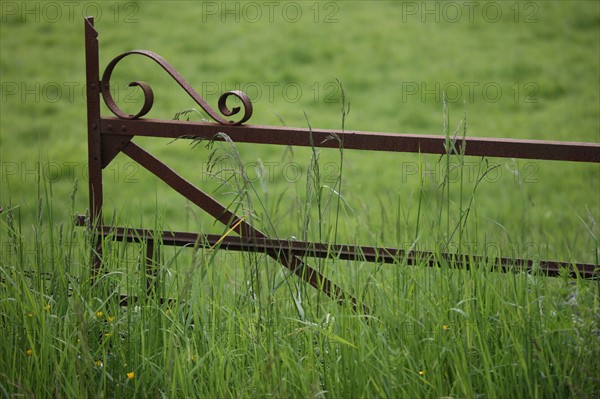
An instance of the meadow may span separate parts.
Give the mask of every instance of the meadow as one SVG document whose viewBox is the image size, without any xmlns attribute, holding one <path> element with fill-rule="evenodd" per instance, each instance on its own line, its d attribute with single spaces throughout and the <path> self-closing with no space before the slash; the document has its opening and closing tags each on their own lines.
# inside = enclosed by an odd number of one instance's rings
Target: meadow
<svg viewBox="0 0 600 399">
<path fill-rule="evenodd" d="M 92 282 L 89 232 L 73 225 L 73 218 L 88 208 L 83 15 L 95 15 L 99 34 L 101 71 L 114 56 L 136 47 L 162 54 L 213 106 L 225 90 L 242 89 L 253 99 L 255 112 L 249 123 L 352 130 L 598 142 L 600 138 L 600 5 L 595 2 L 167 2 L 142 2 L 2 2 L 0 12 L 0 207 L 0 391 L 4 397 L 515 397 L 595 397 L 600 395 L 600 287 L 597 282 L 519 272 L 499 274 L 486 261 L 467 271 L 442 262 L 437 269 L 399 259 L 394 266 L 353 261 L 307 259 L 314 266 L 371 308 L 365 316 L 318 293 L 265 255 L 228 252 L 217 248 L 159 248 L 155 292 L 147 293 L 143 245 L 104 241 L 105 276 Z M 600 264 L 600 166 L 591 164 L 512 159 L 377 153 L 225 143 L 209 146 L 184 140 L 133 139 L 261 229 L 276 237 L 514 257 Z M 105 221 L 127 226 L 229 234 L 223 228 L 121 154 L 105 172 Z M 156 95 L 150 118 L 202 120 L 202 112 L 189 111 L 195 104 L 157 66 L 142 58 L 129 57 L 115 69 L 113 94 L 123 109 L 134 112 L 141 107 L 141 94 L 126 85 L 133 80 L 150 81 Z M 122 293 L 139 297 L 136 305 L 118 306 Z M 175 298 L 168 305 L 156 298 Z"/>
</svg>

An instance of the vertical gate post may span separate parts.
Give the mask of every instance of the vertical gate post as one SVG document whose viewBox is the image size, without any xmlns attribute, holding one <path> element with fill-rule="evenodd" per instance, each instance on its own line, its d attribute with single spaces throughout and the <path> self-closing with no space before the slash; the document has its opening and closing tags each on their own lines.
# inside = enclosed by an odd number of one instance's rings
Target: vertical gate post
<svg viewBox="0 0 600 399">
<path fill-rule="evenodd" d="M 103 225 L 102 214 L 103 195 L 102 178 L 101 141 L 100 126 L 101 119 L 100 108 L 100 88 L 99 67 L 98 34 L 94 27 L 94 17 L 88 17 L 84 18 L 85 40 L 86 72 L 87 118 L 88 132 L 88 159 L 89 181 L 89 222 L 91 229 L 93 243 L 92 244 L 93 251 L 92 256 L 93 260 L 92 281 L 100 274 L 102 255 L 102 243 L 101 236 L 97 234 L 94 227 Z"/>
</svg>

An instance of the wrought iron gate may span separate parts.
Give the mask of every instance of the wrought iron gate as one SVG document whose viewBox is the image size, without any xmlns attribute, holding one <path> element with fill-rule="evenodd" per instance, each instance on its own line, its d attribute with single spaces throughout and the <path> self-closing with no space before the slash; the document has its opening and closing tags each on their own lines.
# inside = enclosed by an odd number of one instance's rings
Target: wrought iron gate
<svg viewBox="0 0 600 399">
<path fill-rule="evenodd" d="M 356 299 L 305 262 L 306 257 L 324 258 L 331 257 L 347 260 L 361 260 L 370 262 L 397 263 L 400 258 L 409 264 L 426 262 L 432 267 L 444 260 L 464 268 L 488 260 L 480 256 L 463 256 L 454 254 L 315 242 L 290 241 L 271 238 L 191 183 L 133 141 L 136 136 L 171 138 L 201 138 L 217 140 L 217 133 L 225 133 L 235 142 L 297 146 L 336 148 L 342 143 L 344 149 L 439 154 L 447 154 L 446 136 L 293 128 L 269 126 L 245 125 L 252 115 L 252 103 L 244 92 L 232 91 L 222 94 L 218 102 L 219 113 L 209 106 L 203 99 L 167 61 L 158 54 L 144 50 L 132 50 L 119 55 L 110 62 L 100 79 L 97 31 L 92 17 L 87 17 L 85 23 L 89 181 L 89 220 L 79 216 L 79 225 L 87 224 L 96 232 L 97 244 L 94 256 L 94 271 L 99 273 L 102 259 L 101 239 L 109 235 L 120 241 L 147 242 L 147 268 L 151 274 L 155 241 L 159 238 L 162 245 L 177 246 L 198 245 L 213 246 L 218 243 L 221 249 L 235 251 L 249 251 L 266 253 L 308 283 L 340 302 L 350 301 L 356 310 L 359 304 Z M 164 231 L 157 234 L 147 229 L 134 229 L 104 225 L 102 216 L 103 200 L 102 172 L 120 152 L 125 154 L 238 235 L 237 237 L 187 232 Z M 120 60 L 131 55 L 147 57 L 162 67 L 215 122 L 196 122 L 169 120 L 143 119 L 153 105 L 154 98 L 150 85 L 140 81 L 129 84 L 141 88 L 145 98 L 142 108 L 135 116 L 124 113 L 115 102 L 110 91 L 110 80 L 113 70 Z M 600 163 L 600 144 L 589 143 L 470 137 L 463 140 L 464 154 L 468 156 L 485 156 Z M 576 264 L 546 260 L 539 262 L 539 270 L 550 276 L 556 276 L 562 269 L 584 278 L 595 278 L 600 274 L 598 264 Z M 497 271 L 531 270 L 535 262 L 528 259 L 500 258 L 494 260 Z M 101 97 L 116 117 L 101 116 L 100 106 Z M 227 100 L 232 95 L 241 101 L 242 107 L 228 109 Z M 334 134 L 340 141 L 328 140 Z"/>
</svg>

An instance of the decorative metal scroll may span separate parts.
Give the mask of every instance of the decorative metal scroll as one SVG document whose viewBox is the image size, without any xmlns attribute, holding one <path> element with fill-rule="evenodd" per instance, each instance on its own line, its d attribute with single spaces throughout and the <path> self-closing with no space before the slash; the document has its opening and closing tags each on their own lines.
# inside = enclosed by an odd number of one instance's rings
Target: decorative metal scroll
<svg viewBox="0 0 600 399">
<path fill-rule="evenodd" d="M 222 94 L 218 101 L 219 112 L 223 115 L 229 117 L 239 113 L 241 107 L 236 107 L 230 110 L 226 105 L 228 96 L 235 96 L 242 102 L 244 110 L 244 115 L 239 121 L 227 121 L 214 111 L 183 77 L 161 56 L 151 51 L 143 50 L 132 50 L 124 53 L 114 58 L 108 65 L 103 75 L 101 83 L 101 93 L 104 100 L 109 109 L 118 117 L 122 119 L 138 119 L 148 113 L 152 107 L 154 99 L 153 92 L 149 84 L 145 82 L 138 81 L 130 82 L 129 87 L 138 86 L 142 89 L 144 96 L 144 103 L 141 110 L 134 115 L 129 115 L 123 112 L 115 102 L 110 92 L 110 79 L 113 71 L 118 62 L 129 55 L 136 54 L 145 56 L 159 64 L 212 119 L 223 125 L 239 125 L 245 122 L 251 117 L 253 109 L 252 104 L 248 96 L 243 91 L 229 91 Z"/>
<path fill-rule="evenodd" d="M 433 267 L 445 262 L 464 268 L 483 262 L 495 264 L 495 271 L 534 270 L 534 262 L 528 259 L 498 258 L 491 260 L 483 257 L 352 245 L 277 240 L 269 237 L 174 171 L 165 164 L 132 141 L 135 136 L 175 138 L 202 138 L 217 140 L 216 133 L 223 132 L 236 142 L 300 146 L 337 147 L 338 143 L 326 139 L 335 134 L 346 149 L 397 152 L 415 152 L 437 154 L 446 154 L 446 137 L 442 136 L 293 128 L 242 124 L 251 118 L 253 108 L 250 99 L 242 91 L 227 91 L 218 100 L 218 112 L 213 109 L 165 59 L 153 52 L 144 50 L 128 51 L 114 58 L 107 66 L 100 81 L 97 34 L 92 17 L 85 19 L 88 138 L 90 226 L 97 233 L 98 241 L 95 252 L 94 271 L 100 272 L 102 249 L 99 239 L 109 235 L 121 241 L 145 241 L 147 245 L 148 270 L 151 270 L 154 241 L 159 239 L 162 245 L 183 246 L 197 244 L 212 246 L 218 244 L 224 250 L 261 252 L 267 254 L 292 272 L 324 293 L 340 302 L 350 301 L 356 311 L 369 312 L 366 306 L 359 307 L 358 301 L 305 262 L 305 257 L 346 259 L 385 263 L 426 263 Z M 158 233 L 143 229 L 127 229 L 117 226 L 104 226 L 102 216 L 103 192 L 102 171 L 119 152 L 125 154 L 238 235 L 237 237 L 185 232 L 164 231 Z M 154 97 L 150 84 L 140 81 L 131 82 L 130 86 L 139 86 L 144 96 L 143 107 L 135 114 L 127 114 L 118 107 L 110 92 L 110 78 L 118 62 L 129 55 L 141 55 L 151 59 L 163 68 L 215 122 L 200 122 L 142 119 L 153 107 Z M 572 161 L 600 163 L 600 144 L 591 143 L 479 138 L 464 138 L 464 155 Z M 552 277 L 564 272 L 585 278 L 600 277 L 599 265 L 550 261 L 538 261 L 536 268 Z M 100 96 L 116 117 L 101 117 L 100 112 Z M 232 96 L 240 100 L 242 106 L 229 109 L 227 99 Z M 85 219 L 80 217 L 77 222 L 84 225 Z"/>
</svg>

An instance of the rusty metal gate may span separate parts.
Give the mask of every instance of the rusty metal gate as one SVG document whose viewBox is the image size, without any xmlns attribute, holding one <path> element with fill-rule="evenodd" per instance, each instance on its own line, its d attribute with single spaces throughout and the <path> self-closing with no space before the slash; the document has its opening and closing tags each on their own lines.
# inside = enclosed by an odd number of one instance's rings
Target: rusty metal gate
<svg viewBox="0 0 600 399">
<path fill-rule="evenodd" d="M 120 54 L 111 61 L 100 78 L 97 32 L 92 17 L 86 17 L 85 24 L 89 182 L 89 220 L 79 216 L 77 222 L 93 229 L 96 237 L 93 266 L 96 274 L 101 270 L 102 249 L 100 240 L 109 235 L 118 241 L 145 242 L 148 272 L 152 273 L 151 265 L 156 239 L 163 245 L 175 246 L 202 245 L 211 247 L 217 244 L 224 250 L 261 252 L 267 254 L 299 277 L 339 302 L 350 301 L 356 310 L 357 300 L 305 262 L 306 257 L 343 259 L 396 264 L 400 258 L 410 264 L 425 262 L 433 267 L 446 260 L 459 267 L 469 268 L 471 264 L 490 260 L 482 256 L 462 255 L 423 251 L 406 251 L 401 249 L 272 239 L 184 178 L 133 141 L 134 136 L 219 140 L 217 133 L 224 133 L 237 143 L 273 144 L 311 147 L 338 148 L 341 142 L 344 149 L 435 154 L 447 154 L 445 136 L 293 128 L 272 126 L 244 125 L 252 116 L 252 103 L 246 94 L 240 91 L 230 91 L 220 95 L 217 113 L 184 79 L 163 57 L 151 51 L 135 50 Z M 104 225 L 102 216 L 103 196 L 102 172 L 120 152 L 129 157 L 238 235 L 237 237 L 187 232 L 165 231 L 158 233 L 148 230 Z M 142 109 L 134 115 L 124 113 L 115 102 L 110 91 L 110 79 L 117 62 L 130 55 L 139 55 L 150 59 L 162 67 L 215 122 L 195 122 L 172 120 L 141 119 L 153 106 L 153 91 L 147 83 L 140 81 L 129 83 L 142 89 L 144 97 Z M 600 144 L 592 143 L 466 137 L 463 141 L 465 155 L 600 163 Z M 599 276 L 598 265 L 541 260 L 538 268 L 547 275 L 556 277 L 562 269 L 585 279 Z M 531 270 L 534 264 L 532 260 L 501 257 L 493 260 L 497 271 Z M 101 98 L 116 117 L 102 117 L 100 110 Z M 229 96 L 237 97 L 243 106 L 230 109 L 226 104 Z M 340 141 L 328 140 L 334 134 Z"/>
</svg>

